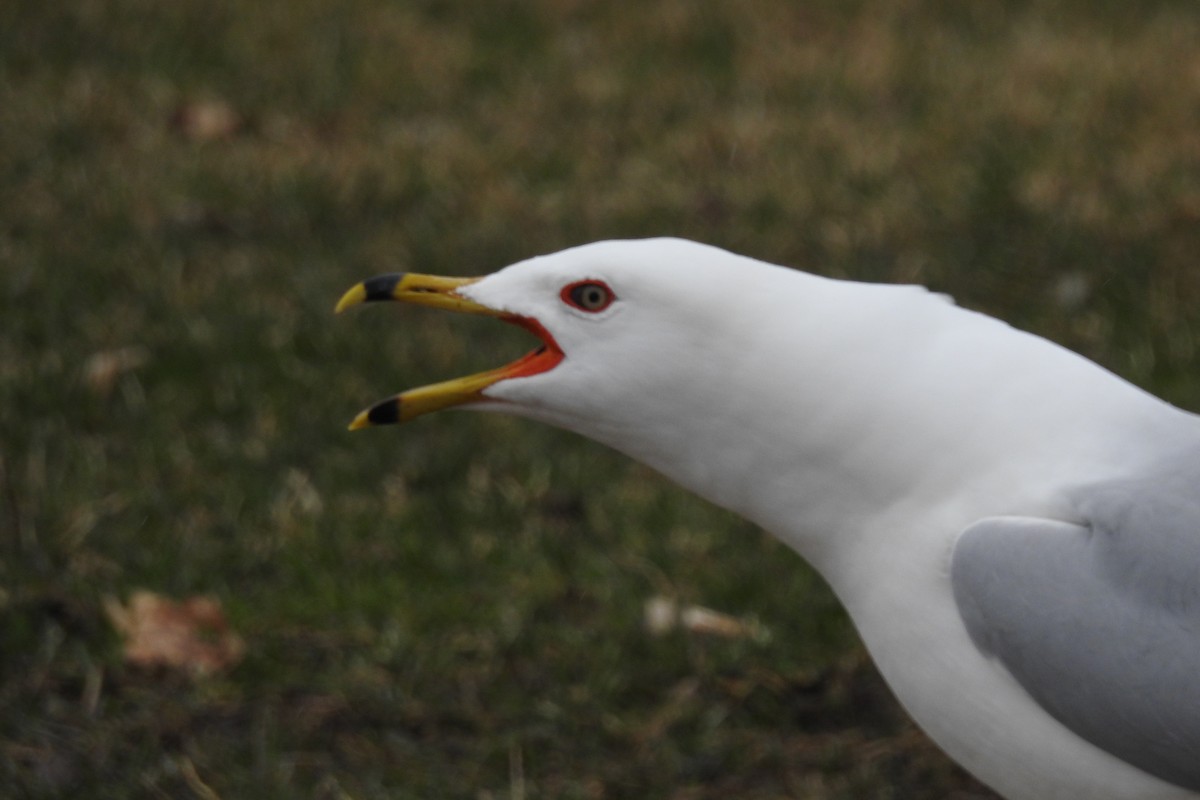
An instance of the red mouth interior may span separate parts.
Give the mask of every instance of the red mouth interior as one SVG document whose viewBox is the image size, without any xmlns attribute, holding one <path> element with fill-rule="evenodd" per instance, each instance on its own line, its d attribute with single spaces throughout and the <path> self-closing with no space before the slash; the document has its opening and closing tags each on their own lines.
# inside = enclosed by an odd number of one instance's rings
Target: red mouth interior
<svg viewBox="0 0 1200 800">
<path fill-rule="evenodd" d="M 549 371 L 562 361 L 564 354 L 551 334 L 534 318 L 513 315 L 502 317 L 504 321 L 525 329 L 535 335 L 543 343 L 540 347 L 500 369 L 506 379 L 513 378 L 527 377 Z"/>
</svg>

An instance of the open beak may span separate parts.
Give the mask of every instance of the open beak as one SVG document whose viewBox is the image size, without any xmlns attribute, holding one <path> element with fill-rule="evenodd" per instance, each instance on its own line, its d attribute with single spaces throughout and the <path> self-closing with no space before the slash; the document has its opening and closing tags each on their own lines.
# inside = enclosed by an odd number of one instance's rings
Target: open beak
<svg viewBox="0 0 1200 800">
<path fill-rule="evenodd" d="M 550 370 L 562 360 L 563 354 L 551 335 L 534 319 L 494 309 L 462 296 L 457 290 L 476 282 L 480 278 L 456 278 L 408 273 L 397 273 L 377 276 L 354 286 L 343 295 L 335 309 L 335 314 L 365 302 L 395 301 L 446 309 L 463 313 L 491 316 L 529 330 L 542 341 L 542 345 L 532 352 L 503 367 L 410 390 L 384 400 L 359 413 L 349 425 L 350 430 L 379 425 L 406 422 L 416 417 L 438 410 L 483 400 L 483 390 L 502 380 L 529 376 Z"/>
</svg>

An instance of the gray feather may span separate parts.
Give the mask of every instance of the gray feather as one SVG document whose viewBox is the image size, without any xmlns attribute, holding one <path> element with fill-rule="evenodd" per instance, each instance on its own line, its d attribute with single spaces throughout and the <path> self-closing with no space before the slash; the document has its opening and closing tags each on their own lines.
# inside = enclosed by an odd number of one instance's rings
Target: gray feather
<svg viewBox="0 0 1200 800">
<path fill-rule="evenodd" d="M 1167 782 L 1200 792 L 1200 495 L 1200 470 L 1189 468 L 1080 488 L 1071 493 L 1081 524 L 1009 516 L 982 520 L 963 532 L 953 554 L 952 577 L 955 599 L 972 638 L 982 650 L 1000 660 L 1017 680 L 1050 714 L 1089 742 Z"/>
</svg>

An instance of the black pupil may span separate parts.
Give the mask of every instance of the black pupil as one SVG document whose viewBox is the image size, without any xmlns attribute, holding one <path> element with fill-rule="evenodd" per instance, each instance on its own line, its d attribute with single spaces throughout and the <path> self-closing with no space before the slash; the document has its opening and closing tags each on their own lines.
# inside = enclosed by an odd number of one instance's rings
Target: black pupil
<svg viewBox="0 0 1200 800">
<path fill-rule="evenodd" d="M 605 290 L 600 286 L 593 284 L 586 284 L 578 287 L 575 292 L 575 298 L 577 303 L 582 307 L 589 310 L 595 310 L 600 308 L 604 305 L 607 298 Z"/>
</svg>

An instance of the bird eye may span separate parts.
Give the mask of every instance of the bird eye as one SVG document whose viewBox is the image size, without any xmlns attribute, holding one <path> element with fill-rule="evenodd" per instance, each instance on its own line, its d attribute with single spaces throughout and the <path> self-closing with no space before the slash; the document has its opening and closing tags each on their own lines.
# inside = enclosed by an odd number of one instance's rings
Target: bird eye
<svg viewBox="0 0 1200 800">
<path fill-rule="evenodd" d="M 600 281 L 581 281 L 566 286 L 562 291 L 561 296 L 564 302 L 583 311 L 594 313 L 604 310 L 617 298 L 608 285 Z"/>
</svg>

